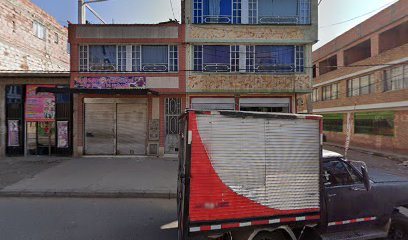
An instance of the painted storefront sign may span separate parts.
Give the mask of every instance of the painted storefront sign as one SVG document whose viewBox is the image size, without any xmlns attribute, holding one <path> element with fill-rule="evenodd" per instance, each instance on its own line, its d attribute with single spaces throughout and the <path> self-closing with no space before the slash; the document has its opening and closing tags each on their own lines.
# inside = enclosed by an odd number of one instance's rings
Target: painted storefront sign
<svg viewBox="0 0 408 240">
<path fill-rule="evenodd" d="M 60 148 L 68 148 L 69 144 L 68 143 L 68 121 L 58 121 L 57 124 L 57 128 L 58 140 L 57 147 Z"/>
<path fill-rule="evenodd" d="M 8 120 L 8 146 L 12 147 L 16 147 L 20 146 L 19 135 L 19 120 Z"/>
<path fill-rule="evenodd" d="M 27 85 L 26 90 L 25 117 L 26 121 L 42 122 L 47 121 L 54 121 L 55 117 L 55 98 L 54 94 L 50 93 L 36 93 L 36 89 L 39 87 L 56 87 L 53 85 Z"/>
<path fill-rule="evenodd" d="M 74 88 L 81 89 L 146 89 L 146 77 L 80 77 L 74 79 Z"/>
</svg>

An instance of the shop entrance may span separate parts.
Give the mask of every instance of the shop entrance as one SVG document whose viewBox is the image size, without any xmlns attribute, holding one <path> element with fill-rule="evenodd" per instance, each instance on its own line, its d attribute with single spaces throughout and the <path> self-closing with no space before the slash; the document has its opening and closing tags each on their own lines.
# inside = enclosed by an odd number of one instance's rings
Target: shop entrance
<svg viewBox="0 0 408 240">
<path fill-rule="evenodd" d="M 145 155 L 146 151 L 147 107 L 147 99 L 94 99 L 85 99 L 85 154 L 90 155 Z"/>
</svg>

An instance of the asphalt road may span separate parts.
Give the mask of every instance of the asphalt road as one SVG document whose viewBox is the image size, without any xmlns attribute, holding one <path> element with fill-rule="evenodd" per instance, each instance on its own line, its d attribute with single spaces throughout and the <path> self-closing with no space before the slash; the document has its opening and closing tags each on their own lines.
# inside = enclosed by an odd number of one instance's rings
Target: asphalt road
<svg viewBox="0 0 408 240">
<path fill-rule="evenodd" d="M 133 239 L 138 240 L 150 240 L 154 239 L 161 240 L 173 240 L 177 239 L 177 229 L 163 230 L 160 227 L 176 220 L 176 201 L 163 199 L 85 199 L 63 198 L 45 198 L 41 199 L 33 198 L 0 198 L 0 239 L 15 240 L 62 240 L 66 239 L 73 240 L 79 239 L 80 240 L 129 240 Z"/>
</svg>

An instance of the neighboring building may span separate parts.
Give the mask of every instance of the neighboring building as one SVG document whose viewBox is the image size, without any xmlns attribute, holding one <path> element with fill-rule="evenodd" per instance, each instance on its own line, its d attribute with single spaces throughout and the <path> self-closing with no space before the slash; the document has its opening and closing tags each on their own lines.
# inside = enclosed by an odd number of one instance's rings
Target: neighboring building
<svg viewBox="0 0 408 240">
<path fill-rule="evenodd" d="M 7 155 L 38 154 L 48 154 L 50 149 L 52 154 L 70 154 L 70 147 L 69 126 L 71 125 L 70 96 L 62 95 L 35 95 L 35 90 L 37 85 L 51 84 L 61 86 L 69 86 L 69 55 L 67 49 L 67 29 L 62 26 L 52 17 L 28 0 L 1 0 L 0 5 L 0 95 L 0 157 Z M 69 131 L 58 139 L 57 124 L 62 129 Z M 40 117 L 39 114 L 46 111 L 47 116 Z M 37 101 L 44 101 L 42 105 Z M 31 108 L 36 105 L 36 109 Z"/>
<path fill-rule="evenodd" d="M 303 106 L 299 106 L 299 112 L 307 112 L 307 105 L 313 104 L 313 113 L 321 114 L 325 117 L 324 128 L 327 141 L 342 144 L 346 142 L 347 128 L 351 129 L 351 146 L 367 148 L 383 151 L 406 154 L 408 153 L 408 15 L 408 1 L 400 0 L 394 4 L 313 52 L 314 71 L 315 75 L 311 103 L 306 96 L 303 96 Z M 350 119 L 346 116 L 350 113 Z"/>
<path fill-rule="evenodd" d="M 188 107 L 195 109 L 220 109 L 271 112 L 296 112 L 296 95 L 310 92 L 311 88 L 312 73 L 311 69 L 305 67 L 311 65 L 312 61 L 311 56 L 312 46 L 317 40 L 317 0 L 276 0 L 272 1 L 258 0 L 183 0 L 182 5 L 182 20 L 186 28 L 187 57 L 186 88 Z"/>
<path fill-rule="evenodd" d="M 166 153 L 176 153 L 178 149 L 178 118 L 185 108 L 185 59 L 184 30 L 183 26 L 175 22 L 168 22 L 159 24 L 139 24 L 123 25 L 115 24 L 69 25 L 69 39 L 71 46 L 71 92 L 75 92 L 74 109 L 74 155 L 162 155 Z"/>
</svg>

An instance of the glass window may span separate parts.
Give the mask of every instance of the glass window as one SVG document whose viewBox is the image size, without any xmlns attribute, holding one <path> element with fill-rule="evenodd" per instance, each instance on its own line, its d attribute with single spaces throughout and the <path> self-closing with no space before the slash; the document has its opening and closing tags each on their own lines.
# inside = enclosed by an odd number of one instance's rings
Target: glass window
<svg viewBox="0 0 408 240">
<path fill-rule="evenodd" d="M 394 112 L 363 112 L 359 113 L 355 113 L 354 118 L 354 132 L 358 134 L 368 134 L 377 135 L 390 136 L 394 136 Z"/>
<path fill-rule="evenodd" d="M 232 16 L 232 0 L 203 0 L 203 22 L 206 23 L 232 23 L 231 14 Z"/>
<path fill-rule="evenodd" d="M 147 46 L 142 46 L 142 71 L 151 71 L 155 72 L 168 71 L 168 46 L 158 46 L 160 45 L 153 46 L 149 46 L 145 45 Z"/>
<path fill-rule="evenodd" d="M 40 23 L 36 21 L 34 21 L 33 24 L 33 32 L 35 36 L 43 40 L 45 40 L 46 36 L 46 30 L 45 26 Z"/>
<path fill-rule="evenodd" d="M 343 162 L 336 160 L 331 160 L 333 161 L 328 161 L 323 163 L 324 178 L 324 182 L 326 186 L 333 186 L 350 185 L 354 183 L 353 179 Z"/>
<path fill-rule="evenodd" d="M 294 46 L 255 46 L 255 70 L 259 72 L 294 72 Z"/>
<path fill-rule="evenodd" d="M 258 0 L 258 23 L 272 23 L 291 24 L 295 24 L 298 22 L 297 11 L 297 0 L 273 0 L 275 1 L 267 0 Z"/>
<path fill-rule="evenodd" d="M 92 71 L 115 71 L 117 70 L 116 65 L 117 60 L 116 47 L 115 45 L 90 45 L 89 48 L 89 70 Z"/>
<path fill-rule="evenodd" d="M 354 79 L 348 80 L 348 91 L 347 93 L 348 97 L 364 95 L 370 94 L 374 92 L 375 86 L 372 80 L 371 74 L 366 76 L 364 76 Z"/>
<path fill-rule="evenodd" d="M 118 65 L 117 67 L 118 71 L 126 71 L 126 46 L 124 45 L 119 45 L 118 47 L 117 45 L 118 51 L 117 59 L 118 63 Z"/>
<path fill-rule="evenodd" d="M 400 66 L 385 70 L 384 73 L 385 91 L 396 90 L 407 88 L 408 88 L 408 65 L 402 65 Z"/>
<path fill-rule="evenodd" d="M 323 130 L 326 131 L 339 132 L 343 132 L 343 114 L 339 113 L 341 114 L 324 114 L 323 117 Z"/>
<path fill-rule="evenodd" d="M 229 72 L 230 70 L 230 46 L 227 46 L 216 45 L 212 46 L 203 46 L 203 71 L 214 72 Z"/>
</svg>

